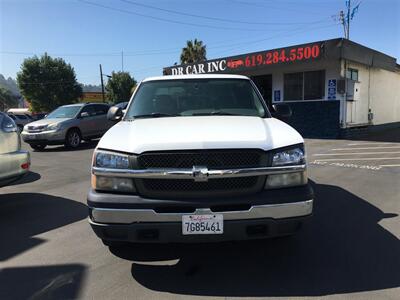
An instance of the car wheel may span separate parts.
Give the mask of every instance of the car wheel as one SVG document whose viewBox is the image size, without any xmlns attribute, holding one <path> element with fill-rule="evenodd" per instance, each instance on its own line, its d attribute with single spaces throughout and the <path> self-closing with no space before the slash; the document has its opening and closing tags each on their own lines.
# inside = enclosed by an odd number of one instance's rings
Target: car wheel
<svg viewBox="0 0 400 300">
<path fill-rule="evenodd" d="M 47 145 L 43 144 L 30 144 L 30 147 L 36 151 L 40 151 L 44 150 Z"/>
<path fill-rule="evenodd" d="M 65 146 L 68 148 L 76 149 L 75 148 L 79 147 L 79 146 L 81 142 L 81 136 L 80 132 L 76 129 L 71 129 L 71 130 L 67 132 L 65 143 Z"/>
</svg>

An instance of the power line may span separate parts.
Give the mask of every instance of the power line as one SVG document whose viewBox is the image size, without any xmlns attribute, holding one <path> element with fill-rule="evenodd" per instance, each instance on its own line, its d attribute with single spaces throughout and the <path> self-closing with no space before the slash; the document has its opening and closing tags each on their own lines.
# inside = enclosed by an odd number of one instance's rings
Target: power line
<svg viewBox="0 0 400 300">
<path fill-rule="evenodd" d="M 133 51 L 124 51 L 123 55 L 127 57 L 138 56 L 161 55 L 164 54 L 171 54 L 175 53 L 181 49 L 181 46 L 178 46 L 174 48 L 160 49 L 153 49 Z M 91 56 L 95 57 L 110 56 L 117 57 L 121 57 L 121 52 L 105 53 L 58 53 L 46 52 L 51 55 L 58 56 L 80 56 L 87 57 Z M 250 40 L 241 42 L 230 44 L 225 43 L 233 39 L 211 43 L 211 45 L 223 44 L 218 46 L 209 46 L 208 47 L 209 43 L 207 43 L 207 50 L 212 49 L 220 49 L 229 48 L 232 46 L 253 43 L 260 41 L 264 41 L 265 39 Z M 0 53 L 5 54 L 28 55 L 38 55 L 40 52 L 31 52 L 9 51 L 0 51 Z M 281 30 L 277 30 L 274 32 L 287 32 L 289 29 L 282 29 Z M 300 27 L 291 30 L 298 30 L 304 27 Z M 317 26 L 312 28 L 318 28 Z M 267 38 L 268 40 L 269 36 L 268 34 Z"/>
<path fill-rule="evenodd" d="M 257 2 L 242 1 L 236 0 L 225 0 L 231 3 L 233 3 L 245 5 L 255 7 L 259 7 L 272 9 L 279 10 L 296 12 L 303 13 L 311 14 L 316 15 L 314 14 L 318 14 L 321 12 L 317 12 L 308 10 L 304 10 L 294 9 L 290 7 L 285 7 L 279 6 L 279 7 L 261 4 Z"/>
<path fill-rule="evenodd" d="M 223 30 L 247 31 L 264 31 L 264 29 L 239 28 L 216 26 L 204 24 L 200 24 L 187 22 L 168 19 L 144 14 L 128 10 L 117 8 L 112 7 L 84 0 L 77 0 L 77 1 L 88 4 L 94 6 L 100 7 L 111 10 L 116 11 L 123 13 L 140 16 L 142 17 L 160 21 L 177 24 L 184 25 L 199 27 L 203 28 L 207 28 Z"/>
<path fill-rule="evenodd" d="M 173 14 L 192 17 L 221 22 L 236 23 L 254 25 L 283 25 L 287 26 L 288 25 L 313 24 L 326 22 L 326 20 L 324 19 L 312 22 L 258 22 L 254 22 L 238 20 L 227 19 L 200 15 L 178 11 L 162 8 L 150 5 L 127 0 L 119 0 L 122 2 L 132 5 L 148 8 Z"/>
<path fill-rule="evenodd" d="M 301 28 L 299 28 L 287 33 L 288 34 L 282 34 L 270 36 L 269 37 L 244 43 L 237 43 L 236 46 L 241 45 L 257 44 L 258 43 L 276 38 L 282 37 L 286 37 L 298 34 L 299 33 L 306 32 L 310 30 L 315 30 L 333 27 L 335 27 L 339 24 L 335 24 L 331 25 L 323 26 L 308 28 L 304 30 L 301 30 Z M 237 47 L 231 47 L 230 49 L 226 49 L 223 51 L 226 51 L 238 49 Z M 218 54 L 222 52 L 217 52 L 217 54 Z M 244 47 L 239 48 L 240 49 Z"/>
</svg>

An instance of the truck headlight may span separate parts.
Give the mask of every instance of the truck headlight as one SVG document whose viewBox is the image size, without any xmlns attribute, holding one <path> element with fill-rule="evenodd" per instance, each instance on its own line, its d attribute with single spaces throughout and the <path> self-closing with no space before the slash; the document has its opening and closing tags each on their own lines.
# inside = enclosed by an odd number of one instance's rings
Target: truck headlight
<svg viewBox="0 0 400 300">
<path fill-rule="evenodd" d="M 92 175 L 92 188 L 96 190 L 105 191 L 110 191 L 132 193 L 136 192 L 136 189 L 132 178 L 127 178 L 102 176 L 100 176 Z"/>
<path fill-rule="evenodd" d="M 297 172 L 287 173 L 272 175 L 268 175 L 265 185 L 265 189 L 279 188 L 286 187 L 298 186 L 307 184 L 308 179 L 306 171 L 301 171 Z M 272 160 L 272 166 L 283 166 L 298 165 L 302 165 L 306 163 L 306 158 L 303 145 L 297 145 L 292 148 L 286 149 L 275 153 Z"/>
<path fill-rule="evenodd" d="M 114 153 L 110 152 L 102 151 L 96 151 L 94 155 L 94 158 L 93 165 L 97 167 L 107 168 L 118 169 L 128 169 L 129 167 L 129 159 L 128 155 Z"/>
<path fill-rule="evenodd" d="M 272 162 L 272 166 L 276 166 L 293 165 L 305 164 L 305 157 L 304 148 L 299 146 L 299 147 L 294 148 L 281 151 L 274 154 Z"/>
<path fill-rule="evenodd" d="M 133 179 L 129 178 L 118 177 L 110 176 L 92 175 L 92 188 L 96 190 L 105 191 L 110 191 L 132 193 L 136 192 L 135 184 Z M 124 154 L 116 153 L 108 151 L 97 150 L 94 154 L 93 159 L 93 166 L 101 168 L 118 169 L 128 169 L 130 166 L 129 160 L 129 156 Z"/>
<path fill-rule="evenodd" d="M 307 184 L 308 180 L 307 173 L 306 171 L 301 171 L 303 172 L 299 172 L 280 174 L 272 175 L 268 175 L 267 178 L 265 185 L 265 189 L 269 189 L 278 188 L 288 187 L 299 186 Z"/>
</svg>

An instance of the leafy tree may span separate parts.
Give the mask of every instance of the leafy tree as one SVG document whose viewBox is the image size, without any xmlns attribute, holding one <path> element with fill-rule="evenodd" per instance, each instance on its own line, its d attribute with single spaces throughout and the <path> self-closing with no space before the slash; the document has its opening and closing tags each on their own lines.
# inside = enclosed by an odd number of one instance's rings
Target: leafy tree
<svg viewBox="0 0 400 300">
<path fill-rule="evenodd" d="M 132 93 L 132 89 L 136 84 L 135 78 L 131 77 L 129 72 L 112 72 L 111 77 L 108 81 L 106 86 L 107 96 L 108 100 L 113 101 L 111 102 L 117 103 L 129 101 Z"/>
<path fill-rule="evenodd" d="M 181 64 L 185 64 L 199 62 L 206 60 L 206 47 L 201 40 L 194 39 L 194 41 L 190 40 L 187 41 L 186 47 L 182 48 L 181 56 L 180 57 Z"/>
<path fill-rule="evenodd" d="M 53 58 L 46 54 L 40 57 L 35 56 L 25 59 L 21 66 L 21 70 L 17 75 L 17 82 L 21 92 L 24 97 L 31 105 L 32 111 L 36 112 L 41 111 L 49 112 L 61 105 L 63 105 L 77 102 L 82 94 L 82 86 L 77 82 L 75 72 L 72 66 L 60 58 Z"/>
<path fill-rule="evenodd" d="M 18 97 L 12 94 L 11 92 L 4 88 L 0 86 L 0 110 L 5 110 L 5 109 L 18 106 Z"/>
</svg>

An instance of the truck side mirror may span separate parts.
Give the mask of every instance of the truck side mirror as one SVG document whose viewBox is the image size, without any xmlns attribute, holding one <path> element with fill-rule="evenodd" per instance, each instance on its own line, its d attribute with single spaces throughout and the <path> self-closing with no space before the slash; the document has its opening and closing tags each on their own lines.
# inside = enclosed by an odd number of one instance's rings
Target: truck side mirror
<svg viewBox="0 0 400 300">
<path fill-rule="evenodd" d="M 273 104 L 272 107 L 274 111 L 272 112 L 271 113 L 273 117 L 280 119 L 287 119 L 291 117 L 292 116 L 292 112 L 291 107 L 287 104 Z"/>
<path fill-rule="evenodd" d="M 119 121 L 123 116 L 123 112 L 121 108 L 116 106 L 111 106 L 113 107 L 109 108 L 107 115 L 107 119 L 111 121 Z"/>
</svg>

